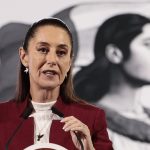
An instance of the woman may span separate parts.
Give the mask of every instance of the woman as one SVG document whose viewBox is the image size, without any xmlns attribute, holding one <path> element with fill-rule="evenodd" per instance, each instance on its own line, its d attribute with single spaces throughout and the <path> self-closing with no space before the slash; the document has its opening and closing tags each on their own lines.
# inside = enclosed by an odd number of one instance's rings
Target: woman
<svg viewBox="0 0 150 150">
<path fill-rule="evenodd" d="M 106 124 L 103 110 L 94 107 L 85 103 L 75 96 L 73 90 L 71 73 L 73 54 L 73 42 L 71 33 L 68 27 L 61 20 L 54 18 L 50 18 L 41 20 L 33 24 L 27 32 L 23 46 L 19 50 L 21 65 L 16 96 L 14 100 L 6 103 L 0 104 L 0 149 L 4 149 L 6 148 L 18 150 L 23 149 L 33 144 L 42 143 L 53 143 L 58 144 L 70 150 L 77 149 L 92 150 L 97 149 L 108 150 L 112 150 L 112 145 L 108 137 L 106 129 Z"/>
<path fill-rule="evenodd" d="M 142 150 L 140 149 L 146 150 L 150 149 L 150 144 L 149 146 L 150 139 L 149 132 L 146 132 L 150 129 L 149 123 L 150 121 L 148 115 L 143 107 L 138 103 L 139 95 L 139 89 L 144 85 L 150 84 L 150 27 L 150 19 L 138 14 L 121 14 L 112 17 L 107 20 L 99 27 L 96 35 L 94 52 L 95 56 L 95 59 L 90 65 L 83 68 L 76 74 L 75 79 L 75 90 L 79 96 L 90 101 L 96 102 L 96 105 L 101 105 L 106 111 L 110 136 L 113 142 L 114 148 L 116 150 L 123 150 L 121 149 L 130 150 Z"/>
</svg>

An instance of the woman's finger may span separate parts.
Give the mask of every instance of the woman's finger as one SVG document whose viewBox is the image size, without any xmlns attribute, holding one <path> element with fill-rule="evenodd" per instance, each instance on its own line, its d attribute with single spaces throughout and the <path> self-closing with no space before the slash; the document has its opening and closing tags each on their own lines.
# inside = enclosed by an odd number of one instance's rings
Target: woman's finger
<svg viewBox="0 0 150 150">
<path fill-rule="evenodd" d="M 75 123 L 68 125 L 62 128 L 66 131 L 71 131 L 69 130 L 74 131 L 75 131 L 75 129 L 78 131 L 83 131 L 84 129 L 83 125 L 80 123 Z"/>
<path fill-rule="evenodd" d="M 65 129 L 72 125 L 79 124 L 78 121 L 73 119 L 74 120 L 70 120 L 64 123 L 66 124 L 63 126 L 63 129 Z"/>
<path fill-rule="evenodd" d="M 64 123 L 69 121 L 72 120 L 76 120 L 78 119 L 73 116 L 71 116 L 63 118 L 60 122 L 64 122 Z"/>
</svg>

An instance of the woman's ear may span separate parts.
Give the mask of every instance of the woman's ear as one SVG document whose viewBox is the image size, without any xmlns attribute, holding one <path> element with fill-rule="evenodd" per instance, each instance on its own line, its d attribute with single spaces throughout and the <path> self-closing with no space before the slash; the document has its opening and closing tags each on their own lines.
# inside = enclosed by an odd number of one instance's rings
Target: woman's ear
<svg viewBox="0 0 150 150">
<path fill-rule="evenodd" d="M 113 44 L 109 44 L 106 46 L 105 53 L 106 57 L 111 63 L 116 64 L 120 64 L 123 60 L 123 54 L 121 50 L 116 46 Z"/>
<path fill-rule="evenodd" d="M 28 67 L 28 56 L 27 52 L 22 48 L 24 47 L 20 47 L 19 49 L 19 53 L 20 59 L 22 63 L 25 67 Z"/>
</svg>

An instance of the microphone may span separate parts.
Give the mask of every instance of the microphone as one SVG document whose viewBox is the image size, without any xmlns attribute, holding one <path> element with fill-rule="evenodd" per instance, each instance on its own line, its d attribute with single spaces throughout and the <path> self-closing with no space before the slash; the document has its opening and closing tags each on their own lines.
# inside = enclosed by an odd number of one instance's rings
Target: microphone
<svg viewBox="0 0 150 150">
<path fill-rule="evenodd" d="M 6 150 L 8 150 L 10 144 L 17 133 L 19 129 L 20 129 L 24 122 L 29 116 L 33 111 L 33 107 L 32 104 L 29 104 L 21 115 L 20 117 L 21 117 L 24 119 L 22 120 L 21 121 L 15 129 L 9 138 L 6 144 Z"/>
<path fill-rule="evenodd" d="M 52 105 L 51 111 L 52 109 L 52 112 L 60 117 L 64 118 L 64 114 L 58 110 L 58 109 L 53 106 Z M 81 150 L 84 150 L 84 147 L 80 137 L 75 131 L 74 134 L 75 134 L 77 139 L 80 144 L 81 148 Z"/>
<path fill-rule="evenodd" d="M 64 114 L 61 112 L 57 110 L 59 109 L 56 109 L 53 105 L 51 109 L 52 111 L 52 112 L 62 118 L 64 118 Z"/>
</svg>

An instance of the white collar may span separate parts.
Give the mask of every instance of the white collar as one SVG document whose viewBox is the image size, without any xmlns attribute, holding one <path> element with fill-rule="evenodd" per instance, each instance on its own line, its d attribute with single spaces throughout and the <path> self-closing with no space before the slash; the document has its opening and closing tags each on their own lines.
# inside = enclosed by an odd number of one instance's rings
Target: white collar
<svg viewBox="0 0 150 150">
<path fill-rule="evenodd" d="M 50 110 L 53 105 L 54 105 L 56 101 L 54 101 L 43 103 L 36 102 L 31 100 L 31 102 L 36 112 L 37 111 L 43 111 Z"/>
</svg>

